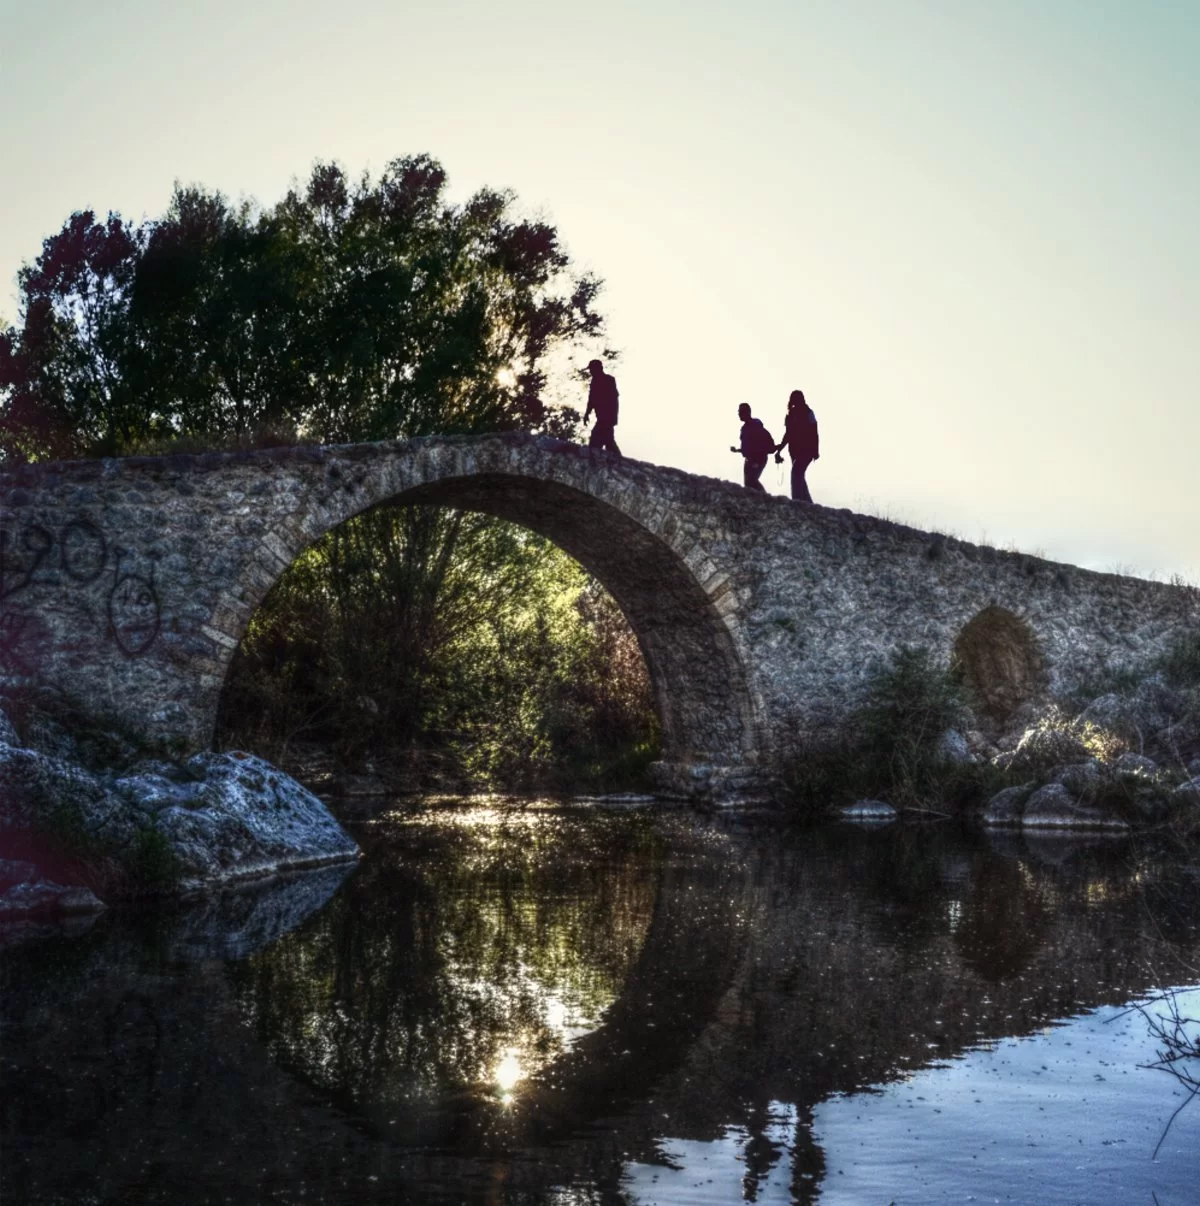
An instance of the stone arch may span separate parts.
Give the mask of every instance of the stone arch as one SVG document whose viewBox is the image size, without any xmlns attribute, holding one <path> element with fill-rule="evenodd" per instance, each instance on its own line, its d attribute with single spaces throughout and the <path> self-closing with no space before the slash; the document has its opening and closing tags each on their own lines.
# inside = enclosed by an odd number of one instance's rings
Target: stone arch
<svg viewBox="0 0 1200 1206">
<path fill-rule="evenodd" d="M 727 620 L 729 591 L 723 577 L 705 557 L 679 547 L 687 542 L 669 522 L 671 507 L 646 495 L 581 451 L 565 459 L 562 445 L 544 449 L 542 441 L 528 440 L 514 446 L 511 437 L 491 448 L 448 440 L 392 446 L 390 456 L 356 465 L 334 460 L 307 490 L 307 497 L 285 526 L 266 537 L 237 606 L 214 615 L 209 628 L 223 633 L 220 684 L 252 613 L 289 564 L 309 545 L 349 517 L 384 503 L 444 506 L 487 513 L 542 534 L 577 560 L 605 586 L 625 615 L 639 643 L 648 668 L 662 731 L 662 769 L 670 782 L 681 768 L 752 766 L 760 757 L 758 725 L 734 625 Z"/>
<path fill-rule="evenodd" d="M 972 705 L 982 720 L 994 726 L 1001 726 L 1011 718 L 1017 709 L 1037 696 L 1045 684 L 1044 658 L 1033 630 L 1028 623 L 1013 612 L 996 604 L 991 604 L 977 613 L 960 631 L 953 645 L 952 665 L 960 676 Z"/>
</svg>

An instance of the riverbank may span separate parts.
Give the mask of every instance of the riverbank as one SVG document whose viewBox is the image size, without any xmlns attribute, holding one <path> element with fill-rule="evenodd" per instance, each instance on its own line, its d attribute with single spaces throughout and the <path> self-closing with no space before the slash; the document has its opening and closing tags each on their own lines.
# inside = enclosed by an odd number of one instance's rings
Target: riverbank
<svg viewBox="0 0 1200 1206">
<path fill-rule="evenodd" d="M 779 796 L 796 818 L 816 822 L 832 813 L 873 820 L 959 817 L 986 827 L 1146 829 L 1167 828 L 1189 839 L 1200 833 L 1200 636 L 1190 636 L 1145 665 L 1111 672 L 1068 697 L 1044 692 L 1003 713 L 972 705 L 954 671 L 939 665 L 925 649 L 900 648 L 866 680 L 861 704 L 836 742 L 793 760 L 783 771 Z"/>
<path fill-rule="evenodd" d="M 1200 638 L 1192 637 L 1137 670 L 1123 669 L 1068 699 L 1043 695 L 999 716 L 970 706 L 955 675 L 921 649 L 899 649 L 867 679 L 860 707 L 837 742 L 763 771 L 755 792 L 725 803 L 768 804 L 789 821 L 811 824 L 835 817 L 869 823 L 956 819 L 986 828 L 1030 830 L 1163 831 L 1191 843 L 1200 835 Z M 17 699 L 0 712 L 0 919 L 88 914 L 117 899 L 202 893 L 215 887 L 358 857 L 358 849 L 317 792 L 348 817 L 370 816 L 376 802 L 415 792 L 460 793 L 496 785 L 474 782 L 454 767 L 395 753 L 348 768 L 317 748 L 293 750 L 286 771 L 253 754 L 234 751 L 175 759 L 142 747 L 129 735 L 78 730 L 44 709 Z M 654 749 L 645 746 L 618 760 L 577 759 L 519 784 L 524 791 L 564 797 L 653 790 L 649 772 Z"/>
<path fill-rule="evenodd" d="M 359 849 L 318 797 L 263 759 L 239 751 L 197 754 L 184 760 L 142 756 L 134 744 L 102 765 L 88 753 L 88 744 L 38 708 L 13 709 L 22 728 L 0 712 L 0 831 L 5 859 L 0 860 L 0 921 L 75 915 L 100 911 L 111 901 L 145 896 L 188 896 L 240 882 L 271 877 L 282 872 L 356 859 Z"/>
<path fill-rule="evenodd" d="M 324 744 L 295 742 L 271 754 L 271 761 L 323 799 L 349 803 L 354 812 L 353 801 L 409 796 L 485 795 L 494 793 L 565 798 L 576 796 L 652 791 L 650 767 L 659 755 L 657 741 L 622 750 L 584 753 L 572 759 L 562 758 L 541 763 L 523 775 L 497 776 L 473 773 L 456 760 L 454 753 L 426 748 L 383 748 L 371 755 L 352 760 L 341 757 Z"/>
</svg>

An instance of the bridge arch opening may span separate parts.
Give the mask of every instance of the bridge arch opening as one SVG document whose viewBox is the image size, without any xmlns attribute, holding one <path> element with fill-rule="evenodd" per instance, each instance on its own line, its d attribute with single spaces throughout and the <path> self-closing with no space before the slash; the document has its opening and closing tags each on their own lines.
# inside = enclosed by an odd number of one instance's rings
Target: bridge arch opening
<svg viewBox="0 0 1200 1206">
<path fill-rule="evenodd" d="M 960 676 L 972 707 L 983 722 L 994 727 L 1003 727 L 1022 705 L 1036 698 L 1045 683 L 1044 659 L 1034 632 L 1027 622 L 1008 609 L 992 604 L 982 609 L 959 632 L 953 647 L 952 665 Z"/>
<path fill-rule="evenodd" d="M 737 767 L 755 762 L 756 746 L 751 704 L 742 662 L 729 629 L 690 567 L 663 538 L 619 506 L 576 487 L 529 473 L 503 471 L 431 474 L 404 489 L 379 491 L 382 497 L 347 497 L 332 515 L 326 498 L 319 521 L 302 516 L 290 550 L 295 556 L 350 517 L 383 504 L 444 508 L 490 515 L 535 532 L 569 555 L 602 585 L 619 607 L 635 637 L 648 673 L 661 736 L 660 775 L 671 783 L 680 769 L 698 766 Z M 276 565 L 272 580 L 258 584 L 247 601 L 256 609 L 284 570 Z M 226 678 L 233 651 L 225 662 Z"/>
</svg>

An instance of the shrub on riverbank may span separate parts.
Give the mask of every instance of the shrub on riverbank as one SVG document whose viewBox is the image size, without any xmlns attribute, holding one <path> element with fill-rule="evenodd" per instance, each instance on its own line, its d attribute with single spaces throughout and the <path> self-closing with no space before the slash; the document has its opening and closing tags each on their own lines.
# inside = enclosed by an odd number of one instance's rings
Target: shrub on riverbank
<svg viewBox="0 0 1200 1206">
<path fill-rule="evenodd" d="M 799 758 L 785 768 L 783 778 L 784 802 L 799 815 L 810 819 L 828 813 L 830 808 L 864 798 L 882 798 L 899 810 L 915 814 L 940 815 L 959 811 L 1009 783 L 1006 774 L 986 761 L 971 759 L 957 734 L 970 717 L 960 681 L 950 670 L 939 666 L 927 648 L 902 646 L 873 668 L 864 687 L 862 702 L 834 743 Z"/>
<path fill-rule="evenodd" d="M 126 899 L 172 892 L 184 876 L 184 864 L 165 835 L 149 824 L 138 826 L 123 842 L 108 832 L 98 830 L 77 805 L 57 799 L 47 799 L 40 819 L 26 841 L 26 853 L 39 866 L 52 868 L 55 876 L 67 882 L 87 886 L 102 900 Z"/>
</svg>

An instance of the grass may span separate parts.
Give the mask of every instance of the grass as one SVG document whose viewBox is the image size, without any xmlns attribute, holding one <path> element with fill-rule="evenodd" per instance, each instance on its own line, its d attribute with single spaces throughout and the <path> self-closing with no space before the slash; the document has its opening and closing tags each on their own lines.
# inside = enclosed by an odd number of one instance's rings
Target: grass
<svg viewBox="0 0 1200 1206">
<path fill-rule="evenodd" d="M 1162 673 L 1170 685 L 1183 689 L 1200 688 L 1200 632 L 1186 634 L 1175 641 L 1162 656 L 1155 661 L 1154 668 Z"/>
<path fill-rule="evenodd" d="M 129 449 L 124 455 L 139 456 L 196 455 L 212 452 L 238 452 L 299 445 L 305 441 L 294 425 L 284 422 L 264 424 L 248 432 L 203 435 L 167 435 L 146 439 Z"/>
</svg>

